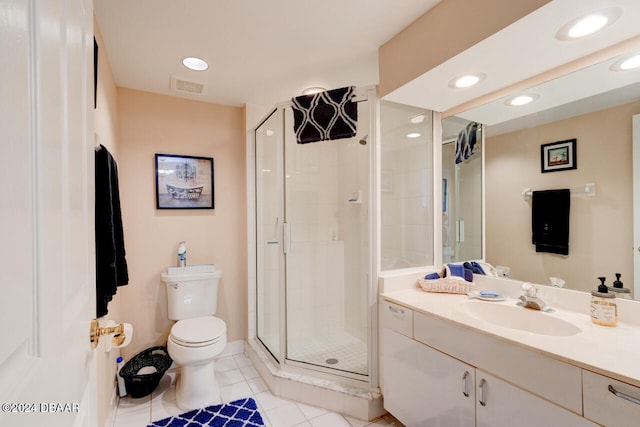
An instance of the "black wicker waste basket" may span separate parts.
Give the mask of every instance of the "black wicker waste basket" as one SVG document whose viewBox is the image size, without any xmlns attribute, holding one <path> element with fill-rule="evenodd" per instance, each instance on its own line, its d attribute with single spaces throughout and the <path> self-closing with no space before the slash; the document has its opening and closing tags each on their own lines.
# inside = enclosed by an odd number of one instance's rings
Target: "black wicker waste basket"
<svg viewBox="0 0 640 427">
<path fill-rule="evenodd" d="M 153 392 L 158 385 L 163 375 L 171 365 L 172 361 L 165 347 L 160 346 L 147 349 L 138 354 L 128 361 L 120 370 L 119 375 L 124 379 L 127 392 L 132 398 L 138 398 L 146 396 Z M 155 371 L 148 373 L 139 373 L 139 371 L 145 367 L 153 368 L 144 370 L 142 372 L 155 369 Z"/>
</svg>

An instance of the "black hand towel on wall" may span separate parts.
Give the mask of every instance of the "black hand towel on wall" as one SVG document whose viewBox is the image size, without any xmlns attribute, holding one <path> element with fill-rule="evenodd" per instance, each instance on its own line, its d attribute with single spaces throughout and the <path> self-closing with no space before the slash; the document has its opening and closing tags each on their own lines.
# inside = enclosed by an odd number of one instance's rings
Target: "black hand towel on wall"
<svg viewBox="0 0 640 427">
<path fill-rule="evenodd" d="M 96 297 L 97 317 L 105 316 L 108 312 L 107 306 L 116 292 L 117 286 L 128 285 L 128 271 L 125 256 L 125 252 L 117 170 L 117 165 L 115 160 L 105 147 L 101 145 L 95 152 L 95 233 L 96 255 Z"/>
<path fill-rule="evenodd" d="M 567 255 L 569 251 L 569 223 L 570 201 L 570 189 L 561 189 L 557 190 L 534 191 L 532 198 L 532 242 L 536 247 L 536 252 L 544 252 Z"/>
</svg>

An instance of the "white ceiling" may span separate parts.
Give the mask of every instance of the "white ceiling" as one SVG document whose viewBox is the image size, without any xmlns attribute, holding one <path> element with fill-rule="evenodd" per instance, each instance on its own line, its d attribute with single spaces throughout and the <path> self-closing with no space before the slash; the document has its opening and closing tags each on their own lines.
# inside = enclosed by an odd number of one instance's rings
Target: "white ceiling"
<svg viewBox="0 0 640 427">
<path fill-rule="evenodd" d="M 378 84 L 378 48 L 440 0 L 176 0 L 94 0 L 94 11 L 117 86 L 235 106 L 250 104 L 269 106 L 300 94 L 304 88 L 319 85 L 328 89 L 349 85 Z M 171 77 L 206 85 L 203 95 L 177 93 L 170 88 Z M 183 67 L 181 60 L 187 56 L 198 56 L 209 62 L 210 68 L 204 72 L 191 71 Z"/>
<path fill-rule="evenodd" d="M 640 35 L 640 0 L 554 0 L 507 27 L 387 95 L 384 99 L 438 111 L 446 111 L 472 100 L 535 76 L 541 73 L 634 37 Z M 607 7 L 619 7 L 623 13 L 614 24 L 595 34 L 574 41 L 560 41 L 555 36 L 557 31 L 567 23 L 588 13 Z M 488 77 L 479 84 L 468 89 L 456 89 L 449 87 L 449 81 L 455 77 L 468 72 L 482 72 Z M 475 119 L 484 123 L 485 118 Z"/>
</svg>

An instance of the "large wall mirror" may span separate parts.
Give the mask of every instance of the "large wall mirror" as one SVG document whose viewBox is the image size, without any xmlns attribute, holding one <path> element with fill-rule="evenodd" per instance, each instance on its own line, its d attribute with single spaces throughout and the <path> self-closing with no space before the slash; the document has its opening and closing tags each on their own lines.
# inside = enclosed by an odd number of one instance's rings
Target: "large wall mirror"
<svg viewBox="0 0 640 427">
<path fill-rule="evenodd" d="M 483 223 L 483 179 L 484 157 L 483 126 L 472 126 L 475 122 L 460 117 L 452 116 L 442 120 L 442 251 L 442 260 L 444 264 L 472 260 L 479 260 L 484 258 Z M 474 137 L 474 143 L 468 158 L 462 158 L 459 145 L 463 140 Z"/>
<path fill-rule="evenodd" d="M 640 229 L 640 215 L 634 212 L 634 172 L 640 175 L 640 165 L 633 165 L 633 140 L 640 141 L 640 119 L 633 120 L 633 115 L 640 115 L 640 68 L 624 69 L 620 64 L 638 50 L 621 55 L 455 115 L 458 120 L 475 121 L 485 125 L 485 158 L 486 260 L 493 265 L 508 267 L 510 278 L 548 285 L 552 276 L 564 279 L 567 288 L 589 291 L 596 287 L 599 276 L 605 276 L 610 287 L 615 279 L 615 273 L 620 273 L 624 286 L 634 290 L 636 298 L 640 297 L 640 280 L 633 277 L 640 274 L 640 268 L 634 268 L 634 258 L 640 257 L 640 240 L 633 237 L 633 229 Z M 532 201 L 525 189 L 533 191 L 566 188 L 571 190 L 570 211 L 569 255 L 538 252 L 532 242 Z M 541 158 L 543 145 L 575 139 L 576 168 L 544 171 Z M 529 96 L 533 101 L 525 105 L 514 106 L 509 103 L 517 96 Z M 585 193 L 585 184 L 595 184 L 595 196 Z"/>
</svg>

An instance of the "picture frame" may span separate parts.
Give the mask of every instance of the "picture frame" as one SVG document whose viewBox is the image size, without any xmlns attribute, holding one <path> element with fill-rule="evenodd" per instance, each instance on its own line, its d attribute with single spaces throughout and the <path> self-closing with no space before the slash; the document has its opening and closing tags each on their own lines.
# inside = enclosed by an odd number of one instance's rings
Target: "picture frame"
<svg viewBox="0 0 640 427">
<path fill-rule="evenodd" d="M 567 140 L 554 142 L 541 145 L 541 173 L 577 169 L 577 163 L 576 138 Z"/>
<path fill-rule="evenodd" d="M 214 209 L 214 159 L 209 157 L 202 157 L 156 153 L 155 158 L 156 196 L 156 209 Z"/>
<path fill-rule="evenodd" d="M 99 47 L 97 43 L 95 36 L 93 39 L 94 44 L 93 57 L 94 70 L 93 74 L 94 80 L 94 109 L 98 108 L 97 107 L 97 95 L 98 77 L 98 73 Z"/>
</svg>

